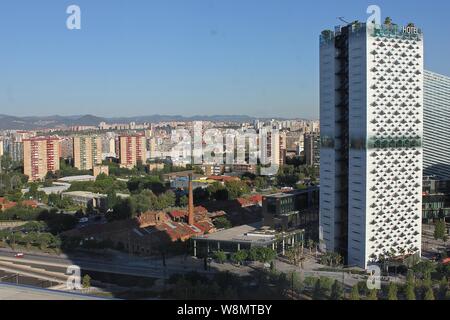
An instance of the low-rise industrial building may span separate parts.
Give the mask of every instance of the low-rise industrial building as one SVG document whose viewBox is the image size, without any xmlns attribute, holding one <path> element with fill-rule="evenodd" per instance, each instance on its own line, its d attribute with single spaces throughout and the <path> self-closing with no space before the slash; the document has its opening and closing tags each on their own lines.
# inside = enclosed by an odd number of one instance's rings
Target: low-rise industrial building
<svg viewBox="0 0 450 320">
<path fill-rule="evenodd" d="M 300 243 L 304 241 L 304 230 L 299 229 L 286 232 L 279 232 L 263 226 L 261 222 L 256 224 L 244 225 L 216 232 L 212 234 L 205 234 L 191 238 L 192 255 L 196 257 L 203 257 L 208 256 L 215 251 L 222 251 L 226 253 L 233 253 L 242 250 L 250 250 L 251 248 L 260 247 L 270 248 L 283 255 L 287 249 L 294 246 L 296 243 Z"/>
<path fill-rule="evenodd" d="M 90 192 L 82 191 L 74 191 L 72 192 L 66 192 L 62 193 L 62 198 L 69 198 L 76 204 L 82 206 L 86 208 L 90 207 L 94 209 L 98 209 L 101 212 L 106 212 L 107 208 L 107 194 L 98 194 Z"/>
</svg>

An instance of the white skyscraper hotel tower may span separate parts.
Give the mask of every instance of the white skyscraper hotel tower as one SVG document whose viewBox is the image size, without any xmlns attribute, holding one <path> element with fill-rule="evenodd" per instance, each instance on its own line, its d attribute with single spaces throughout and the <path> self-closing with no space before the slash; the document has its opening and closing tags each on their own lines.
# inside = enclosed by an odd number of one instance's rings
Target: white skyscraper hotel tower
<svg viewBox="0 0 450 320">
<path fill-rule="evenodd" d="M 343 27 L 338 27 L 334 31 L 323 31 L 320 40 L 320 106 L 321 138 L 320 173 L 320 221 L 322 246 L 328 251 L 339 252 L 344 256 L 348 265 L 355 265 L 364 268 L 377 261 L 383 256 L 401 256 L 421 253 L 422 156 L 423 108 L 423 38 L 421 30 L 411 25 L 407 27 L 356 23 Z"/>
</svg>

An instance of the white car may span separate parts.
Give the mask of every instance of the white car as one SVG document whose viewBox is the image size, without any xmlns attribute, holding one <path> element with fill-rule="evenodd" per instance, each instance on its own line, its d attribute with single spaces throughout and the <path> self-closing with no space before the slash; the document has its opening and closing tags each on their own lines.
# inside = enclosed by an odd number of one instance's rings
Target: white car
<svg viewBox="0 0 450 320">
<path fill-rule="evenodd" d="M 90 220 L 86 217 L 82 218 L 79 220 L 79 223 L 86 223 Z"/>
</svg>

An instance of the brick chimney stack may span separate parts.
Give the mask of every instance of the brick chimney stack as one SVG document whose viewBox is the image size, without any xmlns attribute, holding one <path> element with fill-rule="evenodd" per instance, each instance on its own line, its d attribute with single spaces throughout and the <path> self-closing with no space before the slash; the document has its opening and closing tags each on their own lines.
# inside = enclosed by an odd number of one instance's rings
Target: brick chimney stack
<svg viewBox="0 0 450 320">
<path fill-rule="evenodd" d="M 194 206 L 193 191 L 192 174 L 189 174 L 188 193 L 189 193 L 188 198 L 189 196 L 188 203 L 188 224 L 190 225 L 194 225 L 195 220 L 194 219 Z"/>
</svg>

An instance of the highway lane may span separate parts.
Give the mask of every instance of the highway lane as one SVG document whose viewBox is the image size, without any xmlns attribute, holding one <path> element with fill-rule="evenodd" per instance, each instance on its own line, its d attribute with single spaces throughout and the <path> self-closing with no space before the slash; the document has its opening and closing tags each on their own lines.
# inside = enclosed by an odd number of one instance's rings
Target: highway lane
<svg viewBox="0 0 450 320">
<path fill-rule="evenodd" d="M 82 271 L 93 271 L 117 274 L 131 275 L 134 276 L 156 278 L 168 278 L 170 275 L 195 271 L 208 274 L 214 272 L 183 265 L 174 266 L 173 265 L 165 267 L 151 263 L 144 264 L 145 262 L 132 259 L 128 262 L 122 260 L 119 262 L 111 260 L 107 261 L 83 257 L 67 258 L 63 257 L 32 254 L 27 254 L 22 258 L 16 258 L 14 253 L 9 251 L 0 250 L 0 259 L 17 263 L 23 265 L 29 265 L 38 268 L 50 269 L 51 271 L 55 271 L 54 267 L 61 268 L 57 271 L 62 272 L 70 266 L 75 265 L 79 266 Z"/>
</svg>

